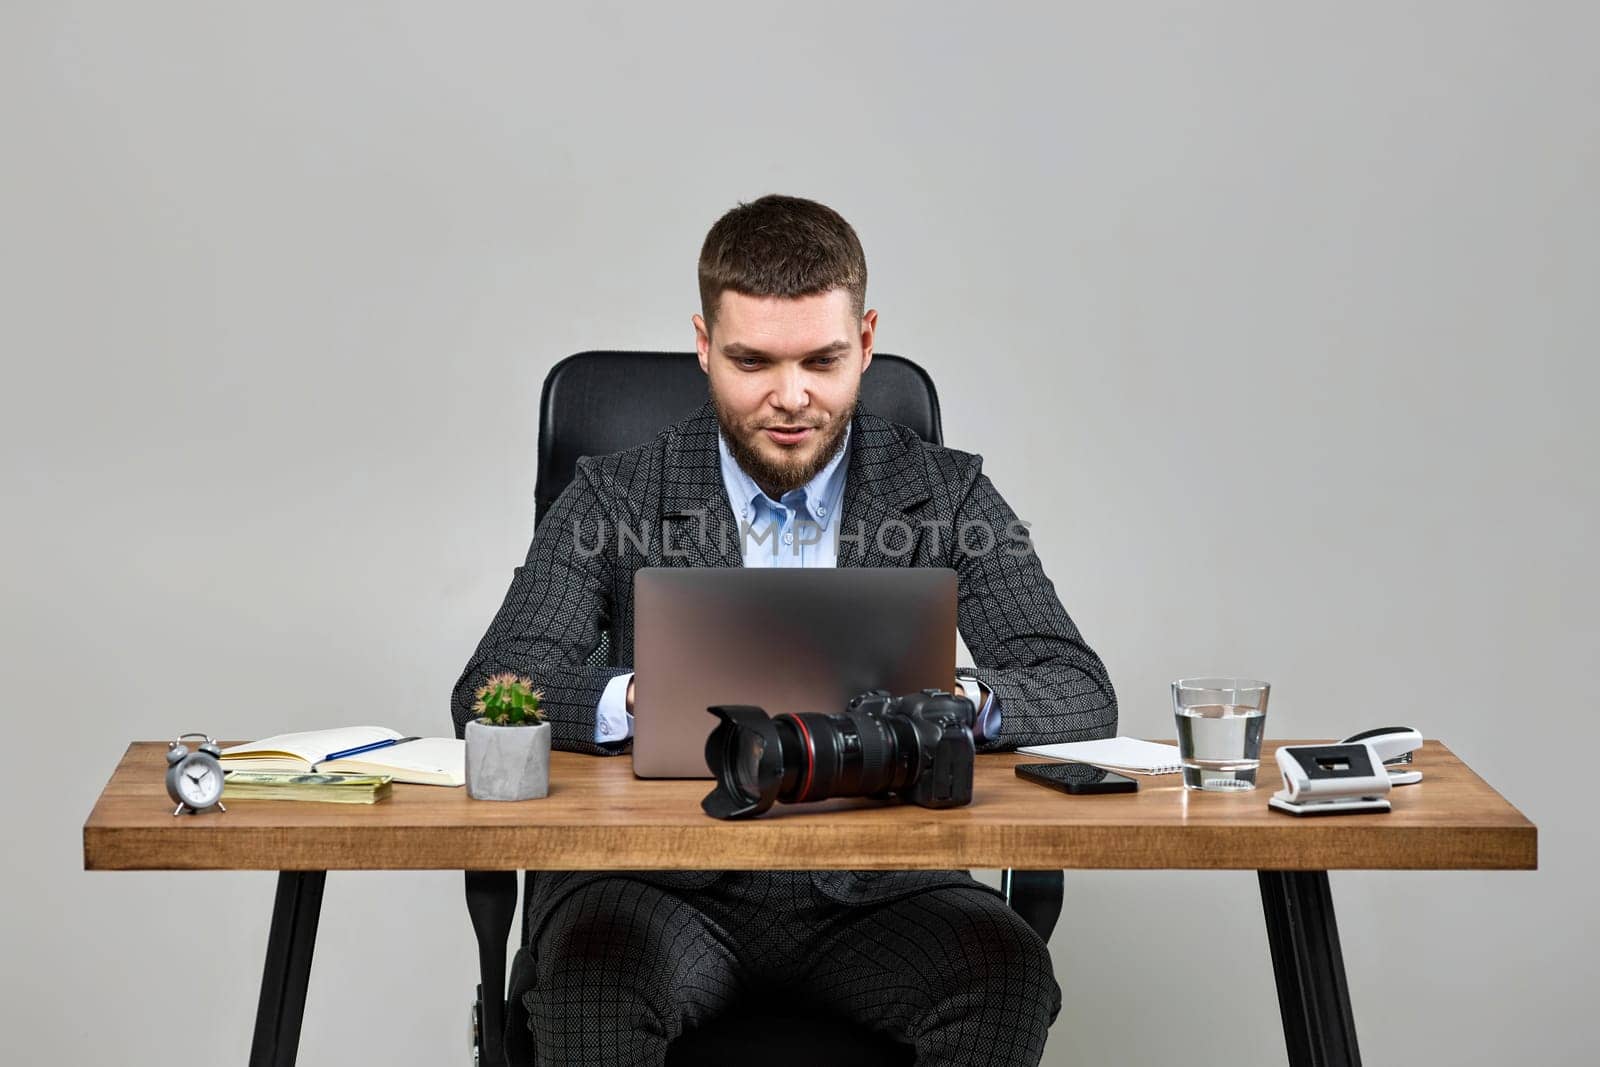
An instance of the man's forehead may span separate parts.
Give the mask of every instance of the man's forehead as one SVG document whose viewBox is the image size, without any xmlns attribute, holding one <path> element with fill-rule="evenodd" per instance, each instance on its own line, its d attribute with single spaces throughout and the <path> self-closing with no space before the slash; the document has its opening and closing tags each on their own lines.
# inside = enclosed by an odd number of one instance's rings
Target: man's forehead
<svg viewBox="0 0 1600 1067">
<path fill-rule="evenodd" d="M 720 299 L 714 333 L 717 346 L 724 354 L 742 356 L 754 355 L 800 357 L 827 354 L 840 354 L 850 351 L 855 333 L 850 295 L 841 288 L 826 293 L 795 297 L 755 297 L 728 291 Z"/>
</svg>

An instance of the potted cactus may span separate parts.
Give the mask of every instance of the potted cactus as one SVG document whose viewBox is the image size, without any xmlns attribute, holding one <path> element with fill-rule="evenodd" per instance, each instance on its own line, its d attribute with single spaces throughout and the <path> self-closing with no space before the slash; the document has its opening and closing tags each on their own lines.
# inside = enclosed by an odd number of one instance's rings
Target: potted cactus
<svg viewBox="0 0 1600 1067">
<path fill-rule="evenodd" d="M 476 717 L 466 724 L 466 788 L 473 799 L 514 801 L 541 798 L 548 794 L 551 744 L 551 729 L 540 708 L 543 692 L 535 689 L 529 679 L 509 672 L 492 675 L 476 692 L 473 708 Z"/>
</svg>

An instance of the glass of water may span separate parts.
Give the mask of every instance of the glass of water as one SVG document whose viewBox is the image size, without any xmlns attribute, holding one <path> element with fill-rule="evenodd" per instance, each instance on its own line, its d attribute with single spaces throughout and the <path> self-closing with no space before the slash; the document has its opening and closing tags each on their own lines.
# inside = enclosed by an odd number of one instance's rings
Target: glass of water
<svg viewBox="0 0 1600 1067">
<path fill-rule="evenodd" d="M 1267 682 L 1243 678 L 1212 677 L 1179 679 L 1171 685 L 1184 781 L 1189 789 L 1213 791 L 1254 790 L 1270 687 Z"/>
</svg>

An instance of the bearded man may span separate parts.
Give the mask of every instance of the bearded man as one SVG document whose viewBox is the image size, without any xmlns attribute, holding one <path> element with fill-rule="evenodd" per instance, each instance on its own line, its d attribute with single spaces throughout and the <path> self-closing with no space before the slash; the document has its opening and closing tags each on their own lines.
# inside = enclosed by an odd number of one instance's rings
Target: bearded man
<svg viewBox="0 0 1600 1067">
<path fill-rule="evenodd" d="M 974 702 L 979 752 L 1113 735 L 1117 702 L 1106 670 L 1067 614 L 1034 551 L 1016 551 L 1005 535 L 1024 528 L 970 453 L 927 443 L 858 405 L 861 378 L 871 365 L 878 312 L 865 309 L 866 263 L 856 232 L 836 212 L 811 200 L 769 195 L 730 210 L 710 229 L 699 259 L 701 313 L 691 317 L 709 396 L 702 409 L 635 449 L 579 460 L 575 476 L 538 527 L 526 560 L 454 691 L 453 718 L 463 730 L 477 685 L 500 670 L 526 674 L 542 689 L 556 747 L 603 756 L 627 752 L 636 709 L 633 698 L 633 573 L 642 566 L 935 566 L 958 572 L 958 628 L 976 663 L 950 682 Z M 638 872 L 539 872 L 528 903 L 527 940 L 513 967 L 511 1020 L 526 1026 L 538 1064 L 660 1065 L 671 1040 L 765 990 L 781 990 L 915 1047 L 916 1063 L 954 1067 L 1036 1065 L 1061 1002 L 1045 943 L 995 892 L 961 871 Z M 878 532 L 893 521 L 913 532 L 903 552 L 888 550 Z M 604 626 L 610 633 L 610 664 L 589 666 Z"/>
</svg>

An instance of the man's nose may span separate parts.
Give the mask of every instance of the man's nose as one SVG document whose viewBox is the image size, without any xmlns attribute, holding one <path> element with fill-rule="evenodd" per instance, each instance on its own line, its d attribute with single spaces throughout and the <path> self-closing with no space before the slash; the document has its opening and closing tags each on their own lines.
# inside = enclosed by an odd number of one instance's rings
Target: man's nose
<svg viewBox="0 0 1600 1067">
<path fill-rule="evenodd" d="M 809 390 L 804 371 L 798 366 L 780 369 L 778 382 L 775 387 L 772 400 L 775 406 L 786 412 L 799 412 L 809 405 Z"/>
</svg>

